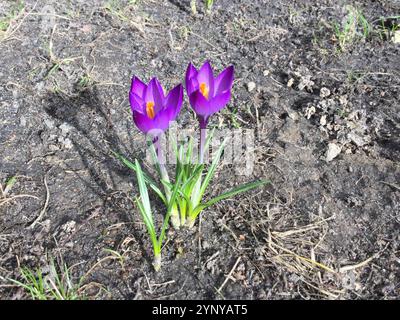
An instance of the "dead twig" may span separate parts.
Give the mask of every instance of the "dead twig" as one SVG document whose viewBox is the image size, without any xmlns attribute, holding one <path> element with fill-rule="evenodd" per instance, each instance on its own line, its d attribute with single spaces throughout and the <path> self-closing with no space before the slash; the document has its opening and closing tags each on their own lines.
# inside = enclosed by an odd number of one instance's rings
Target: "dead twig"
<svg viewBox="0 0 400 320">
<path fill-rule="evenodd" d="M 357 269 L 363 267 L 376 258 L 384 251 L 385 251 L 389 244 L 388 242 L 384 248 L 369 258 L 359 263 L 353 265 L 349 265 L 339 268 L 339 272 L 342 273 L 352 270 Z"/>
<path fill-rule="evenodd" d="M 228 275 L 226 276 L 224 281 L 217 291 L 218 294 L 221 294 L 222 289 L 223 289 L 229 280 L 235 280 L 232 276 L 233 273 L 239 263 L 241 259 L 241 257 L 239 256 L 235 263 L 233 267 L 230 271 Z"/>
<path fill-rule="evenodd" d="M 30 229 L 34 228 L 35 225 L 39 222 L 40 222 L 44 215 L 47 209 L 49 202 L 50 198 L 50 194 L 49 189 L 47 183 L 46 177 L 44 177 L 44 183 L 46 190 L 46 198 L 45 203 L 39 215 L 35 220 L 29 227 Z"/>
<path fill-rule="evenodd" d="M 31 198 L 38 200 L 39 198 L 35 196 L 27 194 L 22 194 L 20 195 L 16 195 L 5 199 L 0 202 L 0 206 L 17 198 L 22 198 L 26 197 Z"/>
</svg>

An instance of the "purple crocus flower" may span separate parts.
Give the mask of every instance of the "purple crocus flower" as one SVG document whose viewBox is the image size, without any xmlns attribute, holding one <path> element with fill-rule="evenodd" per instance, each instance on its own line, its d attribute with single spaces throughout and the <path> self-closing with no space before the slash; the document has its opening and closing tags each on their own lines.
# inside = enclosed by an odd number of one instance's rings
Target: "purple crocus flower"
<svg viewBox="0 0 400 320">
<path fill-rule="evenodd" d="M 174 88 L 165 96 L 164 91 L 159 81 L 155 78 L 151 79 L 148 85 L 144 84 L 138 77 L 134 76 L 132 80 L 131 88 L 129 94 L 130 103 L 134 122 L 139 129 L 146 134 L 151 133 L 158 135 L 168 129 L 170 122 L 175 120 L 180 111 L 183 100 L 183 88 L 181 84 L 178 85 Z"/>
<path fill-rule="evenodd" d="M 208 60 L 206 61 L 198 71 L 190 62 L 186 72 L 186 88 L 190 103 L 196 113 L 199 120 L 201 129 L 205 129 L 210 116 L 226 106 L 231 97 L 231 90 L 234 78 L 234 67 L 230 66 L 223 71 L 216 77 L 214 77 L 212 68 Z"/>
</svg>

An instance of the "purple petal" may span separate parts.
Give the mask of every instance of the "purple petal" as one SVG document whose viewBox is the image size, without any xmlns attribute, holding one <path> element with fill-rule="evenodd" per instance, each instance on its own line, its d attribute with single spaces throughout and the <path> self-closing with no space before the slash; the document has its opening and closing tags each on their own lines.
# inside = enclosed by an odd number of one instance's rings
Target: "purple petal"
<svg viewBox="0 0 400 320">
<path fill-rule="evenodd" d="M 154 121 L 148 117 L 144 114 L 142 114 L 134 110 L 133 111 L 133 118 L 134 122 L 139 129 L 140 130 L 145 133 L 155 128 L 154 125 Z"/>
<path fill-rule="evenodd" d="M 215 80 L 215 96 L 219 95 L 225 91 L 230 90 L 231 90 L 234 78 L 234 67 L 230 66 L 220 73 Z"/>
<path fill-rule="evenodd" d="M 208 100 L 204 97 L 200 91 L 195 91 L 189 96 L 189 100 L 192 107 L 198 116 L 199 115 L 207 116 L 211 114 L 210 109 L 210 104 Z"/>
<path fill-rule="evenodd" d="M 229 90 L 226 91 L 220 94 L 209 101 L 210 106 L 209 111 L 210 114 L 217 112 L 223 108 L 227 105 L 231 97 L 231 91 Z"/>
<path fill-rule="evenodd" d="M 145 91 L 147 87 L 138 77 L 134 76 L 132 79 L 131 87 L 130 92 L 132 92 L 139 96 L 139 97 L 143 98 L 144 96 Z"/>
<path fill-rule="evenodd" d="M 199 89 L 199 84 L 196 77 L 194 77 L 189 80 L 186 81 L 186 90 L 188 95 L 190 95 L 195 91 Z"/>
<path fill-rule="evenodd" d="M 179 84 L 169 92 L 166 98 L 165 106 L 165 110 L 169 110 L 169 121 L 171 121 L 175 120 L 181 109 L 182 104 L 183 100 L 183 85 Z"/>
<path fill-rule="evenodd" d="M 199 84 L 204 83 L 207 87 L 209 91 L 208 94 L 209 98 L 213 97 L 214 93 L 214 78 L 212 69 L 210 64 L 207 60 L 200 69 L 197 76 L 197 80 Z"/>
<path fill-rule="evenodd" d="M 189 63 L 189 64 L 186 71 L 185 82 L 186 90 L 188 95 L 190 95 L 195 89 L 196 91 L 198 87 L 197 76 L 198 72 L 196 68 L 194 67 L 192 63 Z"/>
<path fill-rule="evenodd" d="M 171 119 L 170 120 L 171 113 L 171 109 L 163 109 L 157 114 L 153 120 L 154 120 L 154 128 L 164 131 L 168 129 Z M 172 111 L 174 111 L 173 108 Z"/>
<path fill-rule="evenodd" d="M 156 115 L 164 106 L 164 95 L 162 87 L 158 80 L 154 77 L 149 83 L 146 90 L 145 95 L 145 102 L 154 102 L 154 109 Z"/>
<path fill-rule="evenodd" d="M 129 94 L 129 98 L 132 111 L 136 111 L 143 114 L 144 110 L 144 103 L 143 99 L 136 94 L 132 91 Z"/>
<path fill-rule="evenodd" d="M 197 77 L 198 72 L 196 68 L 194 67 L 192 63 L 189 63 L 189 64 L 186 71 L 185 81 L 188 82 L 188 80 L 189 80 L 194 77 Z"/>
</svg>

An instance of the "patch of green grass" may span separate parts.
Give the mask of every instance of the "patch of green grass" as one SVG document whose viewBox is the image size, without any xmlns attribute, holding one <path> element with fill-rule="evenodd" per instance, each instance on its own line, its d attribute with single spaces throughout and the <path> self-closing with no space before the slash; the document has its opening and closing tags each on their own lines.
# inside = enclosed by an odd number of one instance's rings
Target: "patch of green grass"
<svg viewBox="0 0 400 320">
<path fill-rule="evenodd" d="M 53 42 L 51 37 L 48 47 L 47 46 L 49 57 L 49 61 L 51 65 L 50 69 L 49 70 L 44 78 L 45 80 L 49 79 L 52 74 L 61 69 L 63 65 L 66 65 L 78 59 L 79 59 L 83 58 L 81 56 L 77 57 L 73 57 L 63 58 L 61 59 L 56 56 L 53 50 Z M 53 34 L 55 30 L 56 29 L 53 29 Z"/>
<path fill-rule="evenodd" d="M 20 272 L 21 280 L 9 279 L 12 282 L 24 289 L 30 295 L 33 300 L 72 300 L 87 299 L 84 295 L 80 293 L 80 290 L 83 279 L 83 277 L 78 280 L 79 281 L 74 282 L 71 275 L 71 268 L 68 268 L 65 263 L 58 267 L 55 263 L 53 259 L 51 259 L 49 265 L 50 271 L 48 275 L 45 275 L 41 269 L 34 270 L 27 267 L 21 267 Z"/>
<path fill-rule="evenodd" d="M 347 72 L 347 81 L 350 83 L 354 83 L 356 82 L 364 75 L 363 72 L 351 70 Z"/>
<path fill-rule="evenodd" d="M 231 121 L 234 127 L 237 129 L 241 127 L 240 123 L 237 120 L 237 115 L 238 109 L 236 108 L 234 108 L 230 114 L 231 118 Z"/>
<path fill-rule="evenodd" d="M 347 7 L 348 13 L 346 18 L 343 24 L 335 23 L 334 28 L 335 36 L 338 42 L 340 51 L 346 51 L 349 46 L 359 37 L 366 38 L 369 36 L 372 29 L 371 25 L 359 9 L 349 6 Z"/>
<path fill-rule="evenodd" d="M 336 109 L 337 116 L 338 115 L 342 118 L 344 119 L 345 118 L 349 115 L 349 112 L 343 109 L 338 108 L 339 109 Z"/>
<path fill-rule="evenodd" d="M 11 21 L 15 19 L 23 9 L 24 7 L 24 2 L 22 1 L 17 1 L 17 2 L 13 7 L 9 13 L 4 17 L 0 18 L 0 31 L 5 32 L 7 31 L 10 25 Z"/>
<path fill-rule="evenodd" d="M 118 261 L 122 269 L 124 269 L 125 263 L 125 259 L 124 255 L 120 253 L 117 251 L 107 248 L 106 248 L 102 250 L 109 253 L 111 254 L 111 256 L 115 257 Z"/>
<path fill-rule="evenodd" d="M 129 19 L 124 13 L 124 9 L 122 6 L 121 2 L 117 0 L 110 0 L 105 4 L 104 9 L 111 13 L 113 15 L 117 17 L 121 20 L 124 21 L 128 21 Z"/>
<path fill-rule="evenodd" d="M 78 84 L 79 88 L 84 89 L 88 88 L 93 82 L 93 81 L 90 75 L 88 74 L 84 74 L 86 75 L 81 76 L 77 84 Z"/>
<path fill-rule="evenodd" d="M 378 25 L 377 32 L 381 40 L 385 40 L 390 39 L 393 34 L 399 30 L 400 30 L 400 16 L 388 16 L 386 17 L 381 17 L 378 19 L 374 21 L 378 23 Z"/>
</svg>

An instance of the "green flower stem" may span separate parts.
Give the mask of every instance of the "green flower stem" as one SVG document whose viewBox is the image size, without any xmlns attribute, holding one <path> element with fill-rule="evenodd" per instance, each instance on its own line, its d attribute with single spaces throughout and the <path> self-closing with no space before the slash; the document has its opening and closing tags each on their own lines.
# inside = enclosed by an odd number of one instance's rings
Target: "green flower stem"
<svg viewBox="0 0 400 320">
<path fill-rule="evenodd" d="M 200 138 L 199 159 L 199 164 L 203 164 L 204 162 L 204 154 L 205 150 L 204 149 L 206 141 L 207 131 L 206 127 L 206 123 L 204 123 L 200 122 Z M 201 177 L 199 177 L 194 186 L 191 197 L 192 207 L 193 208 L 197 207 L 201 200 L 200 196 L 200 192 L 202 181 Z M 192 228 L 195 222 L 195 219 L 190 219 L 191 213 L 192 212 L 188 212 L 188 218 L 186 222 L 186 226 L 190 228 Z"/>
<path fill-rule="evenodd" d="M 163 180 L 169 184 L 170 184 L 170 180 L 169 177 L 164 161 L 164 159 L 159 137 L 156 137 L 153 142 L 156 149 L 161 178 Z M 178 206 L 175 202 L 172 207 L 170 220 L 171 218 L 171 223 L 175 229 L 179 229 L 180 227 L 180 222 Z M 169 187 L 165 184 L 163 184 L 164 186 L 165 194 L 168 202 L 170 201 L 171 195 L 171 191 Z"/>
</svg>

